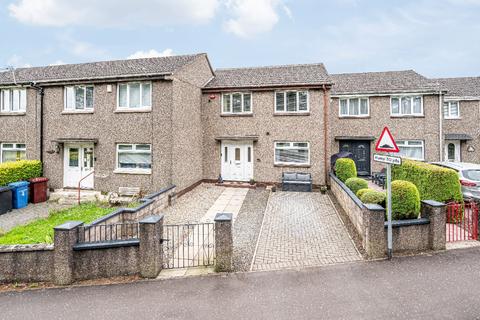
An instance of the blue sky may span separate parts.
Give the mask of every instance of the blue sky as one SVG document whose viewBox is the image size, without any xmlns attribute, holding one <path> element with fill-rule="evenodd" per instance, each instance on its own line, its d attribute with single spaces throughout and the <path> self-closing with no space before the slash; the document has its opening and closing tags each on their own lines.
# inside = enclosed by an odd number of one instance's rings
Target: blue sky
<svg viewBox="0 0 480 320">
<path fill-rule="evenodd" d="M 325 1 L 303 0 L 144 0 L 0 0 L 0 34 L 3 44 L 0 53 L 0 67 L 11 65 L 18 67 L 81 62 L 148 56 L 207 52 L 214 68 L 300 63 L 324 62 L 330 73 L 413 69 L 429 77 L 480 76 L 480 0 L 437 0 L 397 1 L 335 0 Z"/>
</svg>

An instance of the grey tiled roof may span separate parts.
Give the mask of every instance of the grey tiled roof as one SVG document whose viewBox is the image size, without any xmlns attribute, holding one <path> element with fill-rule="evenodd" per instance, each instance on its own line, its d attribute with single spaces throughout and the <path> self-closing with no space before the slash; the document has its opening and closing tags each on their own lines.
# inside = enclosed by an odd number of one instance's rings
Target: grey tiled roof
<svg viewBox="0 0 480 320">
<path fill-rule="evenodd" d="M 460 140 L 464 141 L 473 140 L 473 138 L 469 135 L 468 134 L 464 134 L 460 133 L 461 134 L 455 133 L 448 133 L 444 135 L 446 141 L 447 140 Z"/>
<path fill-rule="evenodd" d="M 45 82 L 50 82 L 83 80 L 87 80 L 107 78 L 118 78 L 136 76 L 166 75 L 171 74 L 183 66 L 194 60 L 203 54 L 195 54 L 193 55 L 184 55 L 164 57 L 121 60 L 96 62 L 77 64 L 70 64 L 40 67 L 21 68 L 15 69 L 15 76 L 17 83 L 29 83 L 33 81 L 38 83 Z M 14 83 L 13 76 L 11 71 L 0 72 L 0 84 L 6 85 Z"/>
<path fill-rule="evenodd" d="M 220 69 L 215 70 L 215 76 L 206 86 L 207 89 L 214 88 L 249 88 L 292 86 L 307 85 L 305 86 L 326 85 L 332 84 L 332 81 L 327 72 L 323 64 L 313 64 L 291 65 L 244 68 Z"/>
<path fill-rule="evenodd" d="M 461 77 L 457 78 L 446 78 L 432 79 L 438 82 L 444 86 L 448 92 L 447 92 L 446 96 L 458 97 L 473 98 L 480 98 L 480 77 Z"/>
<path fill-rule="evenodd" d="M 332 89 L 332 95 L 349 94 L 371 94 L 394 93 L 423 92 L 427 92 L 438 91 L 440 87 L 436 82 L 428 79 L 412 70 L 407 70 L 403 71 L 372 72 L 358 73 L 330 74 L 335 84 Z"/>
</svg>

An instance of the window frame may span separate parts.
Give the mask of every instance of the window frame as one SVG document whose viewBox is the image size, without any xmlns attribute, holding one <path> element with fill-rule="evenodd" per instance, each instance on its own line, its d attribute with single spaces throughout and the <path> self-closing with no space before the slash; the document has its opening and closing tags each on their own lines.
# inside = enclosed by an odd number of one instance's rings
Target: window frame
<svg viewBox="0 0 480 320">
<path fill-rule="evenodd" d="M 152 98 L 153 86 L 152 81 L 132 81 L 128 82 L 121 82 L 117 83 L 117 102 L 116 111 L 126 111 L 133 112 L 140 111 L 138 112 L 147 111 L 151 111 L 153 102 Z M 140 107 L 136 108 L 134 107 L 130 107 L 130 85 L 139 83 L 140 89 Z M 150 84 L 150 106 L 143 106 L 143 84 Z M 120 85 L 127 85 L 127 92 L 126 99 L 128 106 L 120 106 Z"/>
<path fill-rule="evenodd" d="M 298 89 L 300 90 L 275 90 L 274 93 L 274 113 L 277 114 L 305 114 L 310 112 L 310 93 L 308 89 L 302 90 Z M 295 92 L 296 94 L 296 110 L 294 111 L 288 111 L 287 108 L 287 93 L 289 93 L 290 92 Z M 300 92 L 306 92 L 307 98 L 307 109 L 305 110 L 299 110 L 300 104 Z M 277 110 L 277 94 L 279 93 L 283 93 L 284 101 L 284 106 L 283 111 L 281 111 Z"/>
<path fill-rule="evenodd" d="M 26 154 L 27 150 L 27 146 L 26 143 L 12 142 L 3 142 L 1 143 L 0 144 L 0 163 L 4 163 L 3 158 L 3 154 L 4 150 L 11 151 L 24 151 L 25 153 L 25 159 L 27 159 Z M 9 148 L 5 149 L 4 145 L 6 144 L 13 144 L 14 146 L 13 148 Z M 26 147 L 22 148 L 18 148 L 18 145 L 23 145 Z M 22 160 L 24 159 L 19 159 Z M 18 161 L 20 160 L 15 160 Z"/>
<path fill-rule="evenodd" d="M 0 113 L 5 114 L 25 114 L 26 112 L 28 102 L 27 95 L 27 88 L 23 87 L 2 87 L 0 90 Z M 18 110 L 14 110 L 14 91 L 18 91 Z M 5 109 L 5 91 L 7 91 L 10 93 L 8 95 L 9 109 Z"/>
<path fill-rule="evenodd" d="M 63 111 L 67 113 L 90 113 L 94 111 L 95 107 L 95 85 L 93 84 L 83 84 L 81 85 L 70 85 L 64 86 L 64 109 Z M 84 89 L 83 109 L 77 109 L 76 106 L 76 88 L 77 88 L 80 87 Z M 73 108 L 67 108 L 68 99 L 67 94 L 69 88 L 73 88 L 73 104 L 74 104 Z M 87 87 L 91 87 L 92 89 L 92 107 L 87 107 Z"/>
<path fill-rule="evenodd" d="M 153 152 L 151 143 L 116 143 L 116 166 L 114 172 L 115 173 L 140 174 L 151 174 L 153 165 Z M 122 151 L 126 153 L 145 153 L 146 150 L 136 150 L 137 145 L 149 145 L 150 147 L 149 153 L 150 151 L 151 168 L 123 168 L 119 167 L 119 156 Z M 118 148 L 123 145 L 132 146 L 132 150 L 121 150 Z"/>
<path fill-rule="evenodd" d="M 393 117 L 423 117 L 424 115 L 424 102 L 423 95 L 413 94 L 405 94 L 401 95 L 394 95 L 390 96 L 390 116 Z M 408 114 L 403 114 L 402 111 L 402 107 L 401 102 L 402 98 L 407 98 L 405 97 L 410 97 L 410 100 L 412 113 Z M 414 103 L 413 105 L 414 100 L 419 97 L 420 98 L 420 102 L 421 112 L 419 113 L 415 113 L 413 112 L 414 108 Z M 399 103 L 399 113 L 393 113 L 393 99 L 398 99 Z"/>
<path fill-rule="evenodd" d="M 461 119 L 460 106 L 460 101 L 454 100 L 450 101 L 444 101 L 443 103 L 443 107 L 442 111 L 443 113 L 444 119 Z M 456 103 L 457 104 L 458 114 L 457 116 L 452 116 L 451 113 L 451 105 L 452 103 Z M 445 115 L 445 104 L 448 104 L 447 110 L 448 110 L 447 115 Z"/>
<path fill-rule="evenodd" d="M 226 92 L 221 94 L 221 114 L 224 115 L 232 115 L 253 114 L 253 93 L 251 92 Z M 240 94 L 241 96 L 241 105 L 242 111 L 240 112 L 233 112 L 233 95 L 235 94 Z M 224 110 L 224 96 L 227 96 L 227 94 L 230 98 L 230 111 L 226 112 Z M 244 95 L 250 95 L 250 111 L 244 111 L 245 109 L 244 99 Z"/>
<path fill-rule="evenodd" d="M 310 166 L 311 164 L 311 157 L 310 142 L 304 141 L 275 141 L 274 144 L 274 165 L 287 166 Z M 292 149 L 304 149 L 306 148 L 300 147 L 293 147 L 294 142 L 295 143 L 306 143 L 307 145 L 306 150 L 308 151 L 308 157 L 307 162 L 304 163 L 290 162 L 277 161 L 276 156 L 277 144 L 280 143 L 288 143 L 292 146 L 288 147 L 281 147 L 277 149 L 281 149 L 285 150 Z"/>
<path fill-rule="evenodd" d="M 425 141 L 423 140 L 407 139 L 403 139 L 405 140 L 400 140 L 396 141 L 396 143 L 399 149 L 401 150 L 401 147 L 412 148 L 418 148 L 421 146 L 417 145 L 409 146 L 408 143 L 411 142 L 421 142 L 422 156 L 422 158 L 413 158 L 404 156 L 399 154 L 402 158 L 410 159 L 420 161 L 425 161 Z M 407 145 L 403 145 L 403 143 L 407 143 Z"/>
<path fill-rule="evenodd" d="M 342 97 L 338 98 L 338 114 L 340 118 L 365 118 L 370 116 L 370 108 L 369 97 L 359 96 L 355 96 L 351 97 Z M 347 103 L 347 111 L 349 114 L 350 108 L 350 100 L 352 100 L 354 99 L 358 100 L 359 104 L 358 106 L 359 110 L 359 115 L 343 114 L 341 112 L 341 101 L 346 99 Z M 366 114 L 362 114 L 360 113 L 361 107 L 361 100 L 367 100 L 367 112 Z"/>
</svg>

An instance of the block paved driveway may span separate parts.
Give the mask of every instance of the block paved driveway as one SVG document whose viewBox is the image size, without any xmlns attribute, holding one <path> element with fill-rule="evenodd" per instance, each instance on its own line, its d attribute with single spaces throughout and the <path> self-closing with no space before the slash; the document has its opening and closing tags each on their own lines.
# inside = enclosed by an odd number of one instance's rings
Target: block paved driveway
<svg viewBox="0 0 480 320">
<path fill-rule="evenodd" d="M 362 260 L 347 232 L 345 227 L 338 216 L 328 196 L 320 193 L 276 192 L 271 194 L 265 213 L 264 223 L 259 237 L 257 250 L 251 270 L 273 270 L 277 269 L 324 265 Z"/>
</svg>

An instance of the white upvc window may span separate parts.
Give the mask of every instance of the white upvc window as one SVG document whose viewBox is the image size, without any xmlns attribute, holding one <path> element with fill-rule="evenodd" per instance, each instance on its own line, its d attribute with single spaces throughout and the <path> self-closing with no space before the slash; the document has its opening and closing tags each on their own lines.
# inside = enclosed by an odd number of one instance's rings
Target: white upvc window
<svg viewBox="0 0 480 320">
<path fill-rule="evenodd" d="M 275 147 L 274 154 L 275 152 L 274 164 L 285 165 L 310 165 L 310 146 L 308 142 L 285 142 L 275 142 Z"/>
<path fill-rule="evenodd" d="M 404 96 L 395 96 L 391 97 L 391 116 L 423 116 L 423 96 L 416 96 L 406 95 Z"/>
<path fill-rule="evenodd" d="M 64 90 L 65 93 L 64 98 L 64 111 L 89 111 L 93 110 L 94 106 L 94 85 L 77 85 L 75 86 L 66 86 Z"/>
<path fill-rule="evenodd" d="M 275 94 L 275 113 L 305 113 L 309 111 L 309 91 L 276 91 Z"/>
<path fill-rule="evenodd" d="M 424 152 L 424 141 L 422 140 L 398 140 L 400 141 L 396 141 L 396 143 L 400 151 L 399 154 L 400 156 L 411 159 L 423 161 L 425 159 Z"/>
<path fill-rule="evenodd" d="M 459 102 L 457 101 L 445 101 L 443 105 L 443 111 L 445 120 L 446 119 L 459 119 L 460 117 L 460 113 Z"/>
<path fill-rule="evenodd" d="M 151 82 L 130 82 L 128 83 L 119 83 L 117 93 L 117 108 L 120 110 L 150 110 L 152 106 L 152 86 Z"/>
<path fill-rule="evenodd" d="M 365 117 L 369 116 L 369 99 L 365 97 L 366 98 L 362 98 L 355 97 L 351 98 L 339 98 L 339 117 Z"/>
<path fill-rule="evenodd" d="M 0 162 L 7 162 L 25 160 L 26 158 L 26 145 L 22 143 L 4 143 L 0 144 Z"/>
<path fill-rule="evenodd" d="M 117 167 L 116 172 L 137 173 L 151 173 L 152 163 L 152 153 L 151 144 L 125 144 L 117 144 Z"/>
<path fill-rule="evenodd" d="M 22 113 L 26 111 L 27 98 L 26 97 L 27 93 L 25 88 L 5 88 L 0 90 L 0 111 L 5 113 L 12 112 L 18 112 Z"/>
<path fill-rule="evenodd" d="M 222 114 L 248 114 L 252 113 L 252 93 L 244 93 L 238 92 L 240 93 L 222 93 Z"/>
</svg>

